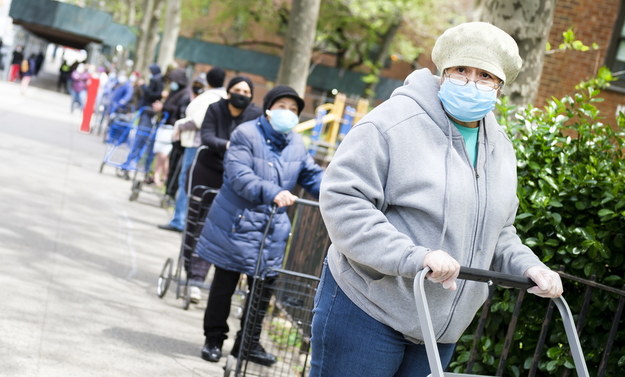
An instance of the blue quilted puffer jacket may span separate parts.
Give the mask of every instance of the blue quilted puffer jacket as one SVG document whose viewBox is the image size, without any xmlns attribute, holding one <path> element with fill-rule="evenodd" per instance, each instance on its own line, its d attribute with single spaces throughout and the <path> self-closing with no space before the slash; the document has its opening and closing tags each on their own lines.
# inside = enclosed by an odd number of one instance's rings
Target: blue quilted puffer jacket
<svg viewBox="0 0 625 377">
<path fill-rule="evenodd" d="M 249 275 L 254 275 L 262 238 L 269 219 L 274 197 L 282 190 L 292 191 L 298 183 L 316 198 L 319 194 L 319 188 L 323 172 L 308 153 L 299 135 L 293 132 L 281 137 L 281 143 L 277 147 L 267 135 L 269 124 L 265 116 L 243 123 L 232 133 L 229 146 L 224 159 L 224 183 L 212 204 L 196 247 L 196 252 L 204 259 L 225 270 L 236 271 Z M 271 224 L 269 232 L 262 251 L 261 272 L 263 276 L 269 268 L 277 268 L 281 266 L 291 225 L 284 208 L 278 208 Z"/>
</svg>

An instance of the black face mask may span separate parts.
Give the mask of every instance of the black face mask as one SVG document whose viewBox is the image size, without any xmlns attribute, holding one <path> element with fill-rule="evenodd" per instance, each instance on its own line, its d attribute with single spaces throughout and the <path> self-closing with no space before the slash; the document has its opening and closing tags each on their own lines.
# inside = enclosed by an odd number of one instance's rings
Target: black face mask
<svg viewBox="0 0 625 377">
<path fill-rule="evenodd" d="M 247 107 L 250 103 L 251 101 L 251 97 L 236 93 L 230 93 L 230 97 L 229 102 L 233 106 L 238 109 L 243 109 Z"/>
<path fill-rule="evenodd" d="M 194 94 L 198 95 L 204 92 L 204 87 L 192 86 L 192 90 Z"/>
</svg>

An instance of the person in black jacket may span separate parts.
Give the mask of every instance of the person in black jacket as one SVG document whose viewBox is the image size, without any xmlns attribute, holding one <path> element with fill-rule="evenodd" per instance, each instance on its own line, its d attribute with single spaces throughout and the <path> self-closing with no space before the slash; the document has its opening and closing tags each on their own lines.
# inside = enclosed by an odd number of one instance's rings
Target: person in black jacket
<svg viewBox="0 0 625 377">
<path fill-rule="evenodd" d="M 185 70 L 179 68 L 171 71 L 168 76 L 170 82 L 169 87 L 169 93 L 167 98 L 161 107 L 160 101 L 156 101 L 153 107 L 158 111 L 162 111 L 168 114 L 167 125 L 173 125 L 177 120 L 185 117 L 185 111 L 191 99 L 191 95 Z M 171 137 L 167 142 L 163 143 L 159 142 L 157 132 L 157 139 L 154 145 L 154 153 L 156 157 L 156 162 L 154 172 L 154 181 L 157 186 L 161 186 L 166 179 L 167 183 L 167 193 L 170 197 L 174 196 L 177 186 L 169 184 L 176 182 L 175 166 L 176 167 L 183 151 L 179 141 L 172 142 Z M 173 126 L 168 126 L 172 130 L 169 134 L 173 133 Z"/>
<path fill-rule="evenodd" d="M 149 82 L 148 85 L 143 84 L 141 90 L 143 95 L 139 102 L 139 107 L 148 106 L 152 106 L 153 103 L 161 99 L 164 87 L 163 80 L 160 67 L 156 64 L 151 64 L 149 68 L 151 74 L 149 78 Z"/>
<path fill-rule="evenodd" d="M 200 129 L 202 145 L 208 146 L 209 149 L 200 155 L 190 175 L 194 186 L 207 186 L 213 188 L 221 188 L 223 181 L 223 158 L 228 147 L 231 133 L 241 124 L 249 120 L 256 119 L 262 114 L 262 109 L 251 103 L 253 96 L 254 87 L 252 81 L 247 76 L 236 76 L 230 80 L 226 87 L 227 97 L 209 105 Z M 205 280 L 210 264 L 196 255 L 186 255 L 185 267 L 190 280 L 202 282 Z M 191 228 L 191 223 L 187 222 L 187 234 L 193 234 L 197 230 Z M 178 230 L 167 225 L 159 225 L 160 229 Z M 196 211 L 199 209 L 190 207 L 188 211 Z M 190 202 L 190 206 L 195 204 Z"/>
</svg>

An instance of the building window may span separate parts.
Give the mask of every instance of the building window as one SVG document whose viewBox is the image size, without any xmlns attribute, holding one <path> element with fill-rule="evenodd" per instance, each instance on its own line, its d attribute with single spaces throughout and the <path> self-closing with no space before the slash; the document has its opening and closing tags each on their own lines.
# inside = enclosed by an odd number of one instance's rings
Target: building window
<svg viewBox="0 0 625 377">
<path fill-rule="evenodd" d="M 621 2 L 618 19 L 615 25 L 611 43 L 607 56 L 607 65 L 618 80 L 613 82 L 611 85 L 611 89 L 625 93 L 625 19 L 624 14 L 625 10 Z"/>
</svg>

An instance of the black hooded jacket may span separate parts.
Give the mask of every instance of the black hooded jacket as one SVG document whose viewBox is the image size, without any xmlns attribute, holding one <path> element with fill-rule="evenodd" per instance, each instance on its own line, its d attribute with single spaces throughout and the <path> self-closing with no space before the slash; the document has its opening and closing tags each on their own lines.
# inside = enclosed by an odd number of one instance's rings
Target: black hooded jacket
<svg viewBox="0 0 625 377">
<path fill-rule="evenodd" d="M 170 93 L 163 105 L 163 111 L 168 113 L 169 117 L 167 121 L 168 124 L 174 124 L 177 120 L 185 117 L 185 112 L 186 108 L 190 102 L 190 92 L 188 88 L 188 79 L 184 70 L 182 69 L 175 69 L 168 75 L 172 82 L 176 82 L 179 86 L 178 90 Z"/>
<path fill-rule="evenodd" d="M 209 106 L 203 121 L 201 128 L 201 137 L 202 145 L 209 146 L 209 151 L 205 154 L 209 156 L 205 161 L 207 166 L 213 169 L 221 175 L 223 172 L 223 159 L 230 136 L 236 127 L 246 121 L 258 118 L 262 113 L 261 109 L 253 104 L 248 105 L 238 117 L 233 117 L 228 108 L 228 99 L 222 99 Z"/>
</svg>

